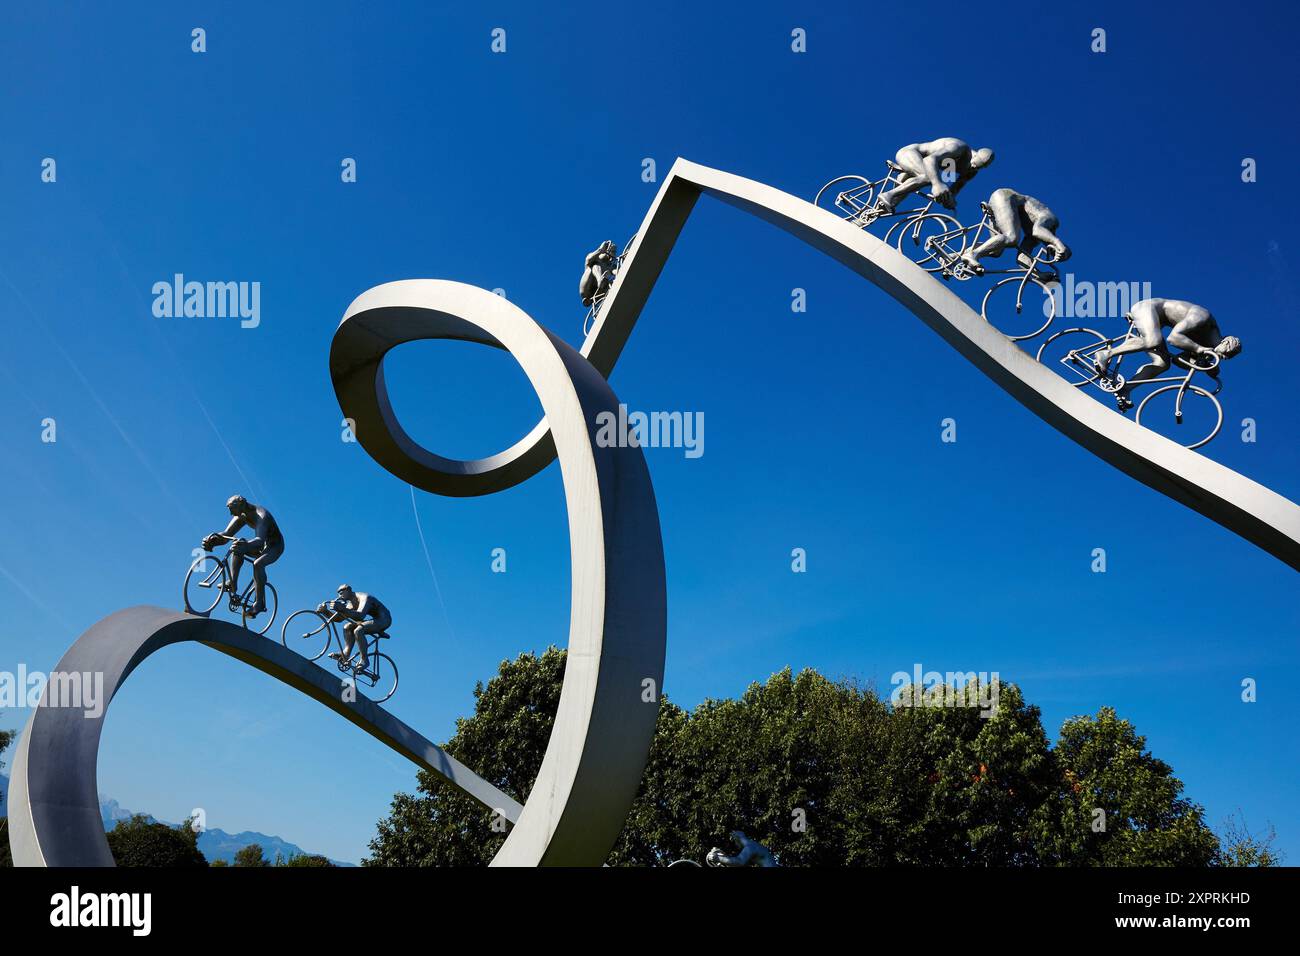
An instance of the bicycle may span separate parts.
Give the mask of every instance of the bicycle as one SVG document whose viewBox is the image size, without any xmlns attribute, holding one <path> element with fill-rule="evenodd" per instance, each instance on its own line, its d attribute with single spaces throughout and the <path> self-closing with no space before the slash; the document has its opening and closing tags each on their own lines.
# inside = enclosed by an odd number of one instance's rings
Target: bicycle
<svg viewBox="0 0 1300 956">
<path fill-rule="evenodd" d="M 313 609 L 303 609 L 295 612 L 286 619 L 282 627 L 282 644 L 307 656 L 307 652 L 315 647 L 318 635 L 325 634 L 319 651 L 308 657 L 308 661 L 317 661 L 327 653 L 332 645 L 338 646 L 337 668 L 340 672 L 349 673 L 357 683 L 372 689 L 380 686 L 382 695 L 372 699 L 377 703 L 385 702 L 395 694 L 398 684 L 398 671 L 390 656 L 378 651 L 380 640 L 391 637 L 387 632 L 362 635 L 357 640 L 367 640 L 366 648 L 371 670 L 367 671 L 360 670 L 344 659 L 344 645 L 335 625 L 347 618 L 329 609 L 329 602 L 324 602 Z M 291 632 L 308 629 L 291 638 Z M 391 672 L 391 687 L 388 679 Z"/>
<path fill-rule="evenodd" d="M 1190 442 L 1178 441 L 1190 450 L 1200 448 L 1217 436 L 1223 424 L 1223 410 L 1217 396 L 1223 384 L 1215 375 L 1215 388 L 1211 392 L 1191 382 L 1197 372 L 1211 373 L 1220 365 L 1220 356 L 1212 352 L 1208 354 L 1183 352 L 1172 357 L 1172 363 L 1186 369 L 1186 373 L 1158 377 L 1137 382 L 1134 387 L 1163 384 L 1146 394 L 1136 406 L 1135 421 L 1148 429 L 1162 433 L 1150 423 L 1157 415 L 1149 409 L 1154 398 L 1163 395 L 1173 398 L 1173 423 L 1180 431 L 1189 417 L 1199 423 L 1192 434 L 1200 434 L 1208 427 L 1205 437 Z M 1096 370 L 1093 357 L 1102 349 L 1111 350 L 1118 344 L 1138 336 L 1130 321 L 1126 335 L 1108 338 L 1093 329 L 1075 328 L 1062 330 L 1049 337 L 1040 347 L 1036 357 L 1043 364 L 1045 354 L 1069 371 L 1065 377 L 1078 389 L 1090 385 L 1114 396 L 1125 386 L 1127 380 L 1118 372 L 1124 355 L 1111 359 L 1105 376 Z M 1189 396 L 1207 400 L 1193 405 L 1188 401 Z"/>
<path fill-rule="evenodd" d="M 621 251 L 615 257 L 608 273 L 608 279 L 603 288 L 595 295 L 584 319 L 583 330 L 584 338 L 589 334 L 604 300 L 617 277 L 623 261 L 636 237 L 634 233 L 627 241 Z"/>
<path fill-rule="evenodd" d="M 932 216 L 931 226 L 943 225 L 944 231 L 960 228 L 960 223 L 950 215 L 930 212 L 937 200 L 930 192 L 918 195 L 927 201 L 920 208 L 883 210 L 878 203 L 880 195 L 902 183 L 899 173 L 905 172 L 899 164 L 886 160 L 887 172 L 882 178 L 873 181 L 857 175 L 843 176 L 829 182 L 820 189 L 814 199 L 814 205 L 839 214 L 847 221 L 864 230 L 882 218 L 901 217 L 887 231 L 883 241 L 890 243 L 921 217 Z"/>
<path fill-rule="evenodd" d="M 983 275 L 1006 275 L 986 291 L 981 304 L 981 317 L 1013 341 L 1032 339 L 1046 331 L 1056 316 L 1057 302 L 1049 286 L 1061 282 L 1055 265 L 1056 251 L 1045 244 L 1039 244 L 1029 265 L 1019 264 L 1003 269 L 974 268 L 962 257 L 968 248 L 975 249 L 994 234 L 992 213 L 987 203 L 981 202 L 982 218 L 976 225 L 949 227 L 950 217 L 932 214 L 915 217 L 897 236 L 896 249 L 929 273 L 960 281 Z M 997 320 L 990 317 L 990 303 L 995 293 L 1002 288 L 1015 288 L 1014 308 L 1016 318 L 1023 313 L 1026 303 L 1026 290 L 1031 284 L 1042 293 L 1042 301 L 1032 295 L 1032 304 L 1046 319 L 1040 324 L 1033 324 L 1031 331 L 1013 335 L 1004 328 L 1016 324 L 1013 319 L 1001 317 L 1009 311 L 1009 306 L 999 305 L 995 313 Z M 905 248 L 909 233 L 913 250 Z M 1008 298 L 1004 295 L 997 300 L 1001 303 Z"/>
<path fill-rule="evenodd" d="M 231 544 L 224 556 L 219 557 L 209 551 L 193 561 L 186 574 L 183 587 L 183 599 L 186 612 L 206 619 L 226 595 L 228 611 L 241 615 L 241 623 L 246 629 L 263 636 L 274 622 L 278 609 L 278 598 L 275 588 L 268 580 L 265 585 L 267 609 L 265 622 L 260 629 L 249 625 L 256 616 L 252 611 L 256 604 L 256 581 L 249 567 L 250 581 L 237 596 L 229 586 L 234 579 L 230 565 L 234 552 L 234 542 L 244 540 L 233 536 L 217 535 Z M 212 598 L 210 602 L 201 594 L 205 591 L 211 592 Z M 252 555 L 246 555 L 246 562 L 251 562 Z"/>
</svg>

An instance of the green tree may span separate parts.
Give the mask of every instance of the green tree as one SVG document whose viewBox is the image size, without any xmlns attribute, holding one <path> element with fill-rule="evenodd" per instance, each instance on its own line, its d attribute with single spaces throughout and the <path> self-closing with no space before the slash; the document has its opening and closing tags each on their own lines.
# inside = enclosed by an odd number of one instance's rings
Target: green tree
<svg viewBox="0 0 1300 956">
<path fill-rule="evenodd" d="M 1039 837 L 1046 861 L 1070 865 L 1113 866 L 1207 866 L 1215 861 L 1219 848 L 1217 839 L 1204 822 L 1204 810 L 1182 796 L 1183 785 L 1166 763 L 1154 757 L 1129 721 L 1119 718 L 1113 708 L 1105 707 L 1095 717 L 1081 716 L 1065 721 L 1055 750 L 1057 790 L 1054 802 L 1040 816 Z"/>
<path fill-rule="evenodd" d="M 690 713 L 663 699 L 642 785 L 608 863 L 658 866 L 685 857 L 699 862 L 712 846 L 730 846 L 729 831 L 738 828 L 769 846 L 783 865 L 1204 865 L 1215 861 L 1219 842 L 1204 824 L 1201 809 L 1180 796 L 1182 785 L 1113 711 L 1067 721 L 1055 749 L 1043 729 L 1038 708 L 1027 705 L 1016 685 L 1000 684 L 997 709 L 991 713 L 972 706 L 927 706 L 904 695 L 895 707 L 868 688 L 787 669 L 751 686 L 736 700 L 705 700 Z M 540 764 L 563 682 L 564 653 L 552 647 L 540 656 L 526 654 L 501 664 L 494 679 L 475 688 L 475 716 L 459 720 L 447 751 L 522 803 Z M 505 838 L 491 812 L 432 774 L 421 772 L 416 794 L 398 793 L 378 827 L 366 865 L 470 865 L 487 863 Z M 1093 806 L 1109 807 L 1107 830 L 1092 832 Z"/>
<path fill-rule="evenodd" d="M 0 816 L 0 868 L 13 866 L 11 851 L 9 840 L 7 818 Z M 13 731 L 0 730 L 0 756 L 8 748 L 17 734 Z M 0 759 L 0 769 L 4 767 L 4 762 Z"/>
<path fill-rule="evenodd" d="M 1276 832 L 1270 824 L 1264 837 L 1255 837 L 1245 823 L 1244 817 L 1240 812 L 1225 822 L 1221 837 L 1217 865 L 1229 867 L 1273 867 L 1281 864 L 1283 855 L 1272 846 L 1276 838 Z"/>
<path fill-rule="evenodd" d="M 107 833 L 109 848 L 117 865 L 121 867 L 207 867 L 207 861 L 197 847 L 198 834 L 188 821 L 176 827 L 163 823 L 151 821 L 143 815 L 137 814 L 128 819 L 118 821 L 114 829 Z"/>
<path fill-rule="evenodd" d="M 475 716 L 458 719 L 456 732 L 445 748 L 448 753 L 474 767 L 476 773 L 522 803 L 538 771 L 558 704 L 565 654 L 553 646 L 540 656 L 525 653 L 513 662 L 503 661 L 494 680 L 475 685 Z M 427 770 L 418 772 L 418 794 L 395 794 L 389 816 L 379 822 L 377 835 L 370 845 L 375 856 L 362 865 L 421 866 L 458 866 L 487 864 L 505 839 L 502 822 L 494 813 Z"/>
<path fill-rule="evenodd" d="M 302 853 L 290 855 L 287 859 L 278 860 L 277 866 L 292 867 L 332 867 L 336 865 L 323 855 Z"/>
<path fill-rule="evenodd" d="M 233 866 L 238 867 L 270 867 L 270 862 L 265 858 L 263 848 L 260 844 L 252 843 L 238 850 L 234 855 Z"/>
<path fill-rule="evenodd" d="M 879 805 L 885 820 L 877 852 L 857 861 L 873 865 L 906 864 L 933 865 L 1030 865 L 1039 862 L 1039 851 L 1033 838 L 1035 812 L 1052 790 L 1053 770 L 1049 741 L 1041 725 L 1039 708 L 1025 705 L 1020 689 L 1011 683 L 999 687 L 996 711 L 969 706 L 919 706 L 906 700 L 887 715 L 879 732 L 885 746 L 879 760 L 882 771 L 873 781 L 874 792 L 863 792 L 858 797 L 866 806 Z M 959 693 L 947 685 L 939 690 L 947 695 Z"/>
</svg>

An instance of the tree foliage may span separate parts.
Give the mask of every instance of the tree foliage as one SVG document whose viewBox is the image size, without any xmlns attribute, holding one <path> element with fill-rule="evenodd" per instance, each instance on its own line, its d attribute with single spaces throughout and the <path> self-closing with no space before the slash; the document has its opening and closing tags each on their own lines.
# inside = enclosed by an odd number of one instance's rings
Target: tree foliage
<svg viewBox="0 0 1300 956">
<path fill-rule="evenodd" d="M 1054 747 L 1043 730 L 1039 709 L 1025 703 L 1018 686 L 1001 684 L 997 711 L 986 717 L 978 707 L 893 705 L 870 690 L 805 670 L 796 675 L 787 669 L 751 686 L 737 700 L 706 700 L 690 713 L 664 698 L 640 791 L 608 860 L 611 865 L 661 865 L 683 858 L 700 861 L 712 846 L 729 846 L 729 832 L 737 828 L 770 847 L 783 865 L 819 866 L 954 865 L 1268 865 L 1276 860 L 1268 845 L 1247 835 L 1226 853 L 1170 767 L 1147 751 L 1144 739 L 1110 708 L 1066 722 Z M 521 803 L 526 799 L 548 739 L 563 680 L 564 652 L 552 648 L 502 663 L 495 678 L 475 688 L 475 716 L 460 719 L 447 751 Z M 431 773 L 421 771 L 414 794 L 398 793 L 378 827 L 366 866 L 481 865 L 489 861 L 505 838 L 504 824 L 487 809 Z"/>
<path fill-rule="evenodd" d="M 11 867 L 13 866 L 9 840 L 7 818 L 0 816 L 0 868 Z M 15 737 L 15 731 L 0 730 L 0 756 L 4 753 Z M 4 767 L 4 762 L 0 759 L 0 768 Z"/>
<path fill-rule="evenodd" d="M 118 867 L 207 867 L 207 861 L 197 846 L 198 833 L 187 821 L 178 827 L 150 820 L 144 815 L 138 814 L 120 821 L 107 834 L 108 845 Z"/>
<path fill-rule="evenodd" d="M 272 864 L 265 857 L 263 847 L 257 843 L 252 843 L 236 851 L 233 858 L 233 867 L 268 867 Z"/>
</svg>

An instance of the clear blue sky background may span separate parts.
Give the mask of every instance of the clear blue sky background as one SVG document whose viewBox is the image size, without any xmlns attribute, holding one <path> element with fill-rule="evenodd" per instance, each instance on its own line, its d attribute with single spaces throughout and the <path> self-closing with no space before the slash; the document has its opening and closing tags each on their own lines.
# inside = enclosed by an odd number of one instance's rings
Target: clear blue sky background
<svg viewBox="0 0 1300 956">
<path fill-rule="evenodd" d="M 1246 347 L 1225 373 L 1229 426 L 1208 454 L 1293 499 L 1300 497 L 1294 388 L 1297 321 L 1293 5 L 1266 4 L 1239 18 L 1204 4 L 943 6 L 931 18 L 858 3 L 612 4 L 555 12 L 534 4 L 8 4 L 0 33 L 0 316 L 0 436 L 7 505 L 0 545 L 0 669 L 50 669 L 83 628 L 129 603 L 176 605 L 191 547 L 223 521 L 225 497 L 240 490 L 275 511 L 289 544 L 273 575 L 286 609 L 313 604 L 345 579 L 379 593 L 395 612 L 393 649 L 404 678 L 392 711 L 442 741 L 502 659 L 566 641 L 569 548 L 557 466 L 508 493 L 470 500 L 415 496 L 446 607 L 440 606 L 415 527 L 409 490 L 341 437 L 326 359 L 333 330 L 353 297 L 387 280 L 434 276 L 499 288 L 540 322 L 579 343 L 581 257 L 599 241 L 635 232 L 658 187 L 639 178 L 645 156 L 664 174 L 679 154 L 808 197 L 835 174 L 877 171 L 901 144 L 951 133 L 999 152 L 962 207 L 1007 184 L 1042 197 L 1060 214 L 1078 279 L 1151 282 L 1155 293 L 1206 303 Z M 787 665 L 888 684 L 897 669 L 994 670 L 1022 685 L 1053 736 L 1064 719 L 1112 704 L 1136 725 L 1217 825 L 1239 808 L 1256 831 L 1273 822 L 1292 863 L 1300 862 L 1293 682 L 1300 665 L 1295 572 L 1229 532 L 1102 464 L 1024 410 L 883 293 L 785 234 L 705 198 L 690 221 L 611 382 L 632 408 L 705 412 L 705 456 L 650 450 L 666 546 L 670 605 L 666 692 L 682 705 L 729 695 Z M 202 806 L 212 827 L 264 830 L 337 858 L 358 860 L 393 792 L 413 787 L 414 769 L 339 718 L 248 668 L 201 647 L 177 647 L 146 662 L 110 712 L 101 757 L 99 787 L 124 805 L 175 820 Z M 537 400 L 508 356 L 466 345 L 422 343 L 401 348 L 388 363 L 394 402 L 411 433 L 440 453 L 494 453 L 533 426 Z M 217 319 L 153 319 L 150 287 L 180 271 L 192 279 L 261 282 L 262 326 Z M 1259 442 L 1241 443 L 1237 421 L 1257 418 Z M 508 574 L 490 573 L 491 548 L 508 549 Z M 807 548 L 808 574 L 790 573 L 791 548 Z M 43 417 L 58 419 L 58 444 L 40 443 Z M 359 182 L 340 183 L 342 158 L 357 158 Z M 508 53 L 491 54 L 489 31 L 507 29 Z M 958 420 L 958 443 L 939 442 L 942 418 Z M 190 52 L 192 27 L 207 28 L 208 53 Z M 1259 183 L 1241 182 L 1242 158 L 1258 160 Z M 790 52 L 792 28 L 807 29 L 808 53 Z M 1094 547 L 1108 550 L 1109 572 L 1089 571 Z M 1259 702 L 1239 701 L 1244 677 L 1258 680 Z M 58 183 L 39 181 L 45 156 L 57 158 Z M 1089 52 L 1096 26 L 1108 30 L 1108 53 Z M 792 288 L 807 289 L 808 312 L 790 312 Z M 22 726 L 27 711 L 5 711 L 0 726 Z"/>
</svg>

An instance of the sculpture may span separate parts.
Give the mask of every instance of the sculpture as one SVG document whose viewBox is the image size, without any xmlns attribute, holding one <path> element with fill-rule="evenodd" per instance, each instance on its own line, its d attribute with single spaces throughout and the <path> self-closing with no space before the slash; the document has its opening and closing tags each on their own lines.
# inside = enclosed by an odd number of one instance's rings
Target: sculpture
<svg viewBox="0 0 1300 956">
<path fill-rule="evenodd" d="M 584 271 L 580 280 L 579 290 L 583 305 L 590 307 L 598 296 L 603 296 L 608 289 L 611 280 L 617 253 L 615 245 L 611 240 L 606 240 L 592 252 L 585 257 Z"/>
<path fill-rule="evenodd" d="M 555 723 L 539 775 L 523 808 L 365 698 L 344 701 L 342 681 L 289 650 L 235 626 L 155 608 L 135 608 L 113 614 L 85 632 L 57 667 L 64 672 L 102 671 L 109 701 L 139 662 L 176 641 L 198 641 L 258 667 L 339 713 L 393 749 L 450 781 L 516 825 L 493 864 L 598 865 L 604 861 L 634 797 L 655 725 L 663 668 L 665 609 L 663 556 L 653 490 L 640 448 L 600 446 L 593 433 L 599 412 L 617 413 L 618 401 L 607 380 L 696 200 L 705 193 L 786 230 L 880 286 L 1028 409 L 1104 461 L 1206 516 L 1300 571 L 1300 507 L 1252 480 L 1117 416 L 1009 342 L 944 286 L 878 239 L 807 202 L 763 184 L 679 159 L 665 179 L 605 301 L 601 319 L 577 352 L 501 296 L 456 282 L 411 279 L 372 288 L 353 301 L 335 334 L 329 362 L 337 397 L 362 446 L 385 469 L 416 487 L 447 496 L 485 495 L 520 484 L 558 458 L 569 512 L 572 590 L 568 664 Z M 449 460 L 420 446 L 402 429 L 389 401 L 381 364 L 388 351 L 407 341 L 442 338 L 476 342 L 505 350 L 517 359 L 540 397 L 544 415 L 524 439 L 492 456 L 468 461 Z M 95 765 L 102 722 L 42 703 L 33 712 L 14 760 L 10 823 L 15 862 L 20 865 L 111 865 L 96 800 Z"/>
<path fill-rule="evenodd" d="M 734 856 L 728 856 L 718 847 L 711 848 L 706 858 L 706 864 L 715 867 L 741 867 L 745 866 L 772 867 L 778 866 L 771 852 L 766 846 L 750 839 L 742 831 L 737 830 L 730 833 L 739 850 Z"/>
<path fill-rule="evenodd" d="M 209 551 L 221 540 L 231 541 L 230 571 L 231 577 L 224 585 L 232 596 L 238 593 L 238 577 L 245 555 L 253 555 L 253 570 L 256 587 L 256 603 L 249 613 L 250 618 L 265 612 L 266 568 L 280 558 L 284 551 L 284 538 L 274 518 L 266 508 L 248 502 L 242 495 L 233 495 L 225 504 L 233 517 L 223 532 L 214 532 L 205 537 L 202 543 L 204 551 Z M 235 534 L 244 527 L 252 528 L 253 537 L 249 539 L 237 539 Z"/>
<path fill-rule="evenodd" d="M 351 656 L 355 645 L 359 660 L 356 666 L 359 671 L 368 673 L 367 635 L 386 636 L 387 629 L 392 625 L 391 613 L 374 595 L 364 592 L 356 593 L 349 584 L 342 584 L 337 590 L 338 598 L 330 603 L 330 611 L 349 620 L 344 626 L 345 640 L 342 651 L 329 655 L 341 663 L 347 663 Z"/>
<path fill-rule="evenodd" d="M 1017 261 L 1021 266 L 1032 267 L 1034 263 L 1033 247 L 1041 244 L 1054 252 L 1053 261 L 1062 262 L 1070 257 L 1072 251 L 1054 234 L 1060 223 L 1051 209 L 1039 200 L 1008 188 L 1000 188 L 993 192 L 986 203 L 994 228 L 991 235 L 983 242 L 967 250 L 962 258 L 970 270 L 978 274 L 983 271 L 977 260 L 987 257 L 998 257 L 1007 248 L 1017 248 Z"/>
<path fill-rule="evenodd" d="M 876 205 L 878 215 L 886 215 L 892 212 L 903 198 L 929 185 L 931 196 L 948 210 L 956 207 L 956 195 L 980 170 L 988 166 L 994 159 L 993 150 L 988 148 L 974 150 L 965 142 L 954 137 L 944 137 L 925 143 L 913 144 L 903 147 L 896 153 L 895 162 L 902 174 L 895 178 L 899 185 L 879 195 Z M 952 178 L 946 182 L 945 173 Z"/>
<path fill-rule="evenodd" d="M 1132 332 L 1122 343 L 1110 348 L 1104 348 L 1093 355 L 1094 366 L 1099 375 L 1106 376 L 1111 359 L 1133 352 L 1145 352 L 1150 360 L 1125 382 L 1115 394 L 1118 407 L 1122 411 L 1134 406 L 1129 394 L 1136 385 L 1154 378 L 1170 368 L 1171 360 L 1168 345 L 1188 354 L 1209 358 L 1215 364 L 1206 370 L 1211 377 L 1218 379 L 1218 359 L 1232 358 L 1241 352 L 1241 341 L 1233 336 L 1222 336 L 1215 317 L 1204 307 L 1182 300 L 1151 298 L 1136 302 L 1126 316 L 1132 326 Z M 1169 327 L 1167 342 L 1162 329 Z"/>
</svg>

